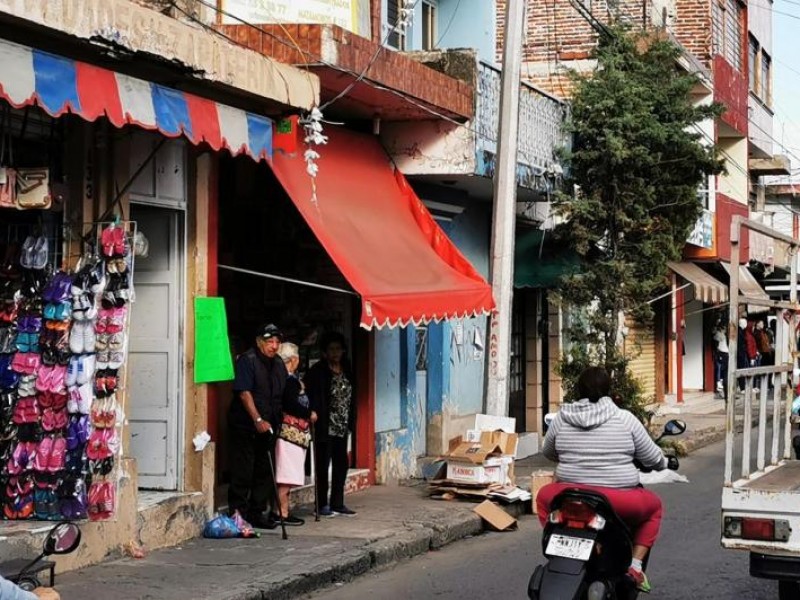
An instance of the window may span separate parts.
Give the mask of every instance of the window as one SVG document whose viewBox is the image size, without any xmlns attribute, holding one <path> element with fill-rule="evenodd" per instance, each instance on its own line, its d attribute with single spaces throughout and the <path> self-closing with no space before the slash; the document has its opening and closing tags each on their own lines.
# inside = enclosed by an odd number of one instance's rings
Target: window
<svg viewBox="0 0 800 600">
<path fill-rule="evenodd" d="M 742 65 L 742 50 L 741 46 L 742 36 L 742 21 L 743 9 L 738 0 L 715 0 L 713 5 L 712 26 L 712 37 L 714 48 L 714 53 L 723 56 L 735 70 L 741 71 Z"/>
<path fill-rule="evenodd" d="M 772 103 L 772 91 L 771 86 L 772 82 L 771 71 L 771 59 L 767 53 L 762 51 L 761 56 L 760 89 L 759 97 L 770 107 Z"/>
<path fill-rule="evenodd" d="M 435 0 L 423 0 L 422 5 L 422 50 L 431 50 L 435 49 L 437 41 L 437 27 L 438 9 Z"/>
<path fill-rule="evenodd" d="M 404 0 L 387 0 L 387 24 L 389 28 L 393 28 L 388 37 L 388 44 L 398 50 L 402 51 L 406 50 L 406 32 L 403 26 L 398 26 L 401 16 L 401 11 L 404 4 Z"/>
<path fill-rule="evenodd" d="M 758 43 L 753 36 L 749 36 L 748 60 L 749 80 L 749 90 L 757 94 L 758 92 L 758 76 L 757 78 L 759 46 Z"/>
</svg>

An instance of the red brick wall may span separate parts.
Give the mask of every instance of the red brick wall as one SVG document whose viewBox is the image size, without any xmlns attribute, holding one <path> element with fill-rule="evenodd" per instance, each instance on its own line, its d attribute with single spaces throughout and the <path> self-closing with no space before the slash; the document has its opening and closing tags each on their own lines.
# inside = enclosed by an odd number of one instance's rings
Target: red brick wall
<svg viewBox="0 0 800 600">
<path fill-rule="evenodd" d="M 527 12 L 527 35 L 523 58 L 522 78 L 558 97 L 568 98 L 572 87 L 564 72 L 564 63 L 570 67 L 570 61 L 589 59 L 596 45 L 598 34 L 585 18 L 578 13 L 568 0 L 529 0 Z M 709 0 L 677 0 L 677 12 L 674 33 L 677 39 L 699 60 L 710 68 L 711 50 L 711 18 Z M 619 14 L 626 15 L 635 26 L 641 27 L 646 9 L 647 27 L 653 27 L 649 21 L 652 2 L 645 0 L 645 4 L 638 0 L 621 0 L 617 3 Z M 505 27 L 506 0 L 497 0 L 496 5 L 497 16 L 496 59 L 501 62 Z M 609 22 L 608 4 L 604 1 L 592 1 L 593 16 L 603 23 Z M 526 67 L 526 63 L 541 65 L 535 72 Z M 546 72 L 541 71 L 546 66 Z"/>
<path fill-rule="evenodd" d="M 709 0 L 677 0 L 677 18 L 675 22 L 675 35 L 678 41 L 697 59 L 707 68 L 711 68 L 712 42 L 711 8 Z"/>
<path fill-rule="evenodd" d="M 259 25 L 260 30 L 246 25 L 226 25 L 219 28 L 239 44 L 286 63 L 296 65 L 319 63 L 321 57 L 341 68 L 360 73 L 366 68 L 378 48 L 374 42 L 333 25 Z M 384 49 L 370 68 L 366 78 L 388 88 L 396 90 L 459 117 L 470 118 L 474 115 L 473 89 L 470 85 L 428 67 L 423 64 L 395 51 Z M 335 47 L 323 49 L 321 44 L 326 30 L 330 31 Z"/>
</svg>

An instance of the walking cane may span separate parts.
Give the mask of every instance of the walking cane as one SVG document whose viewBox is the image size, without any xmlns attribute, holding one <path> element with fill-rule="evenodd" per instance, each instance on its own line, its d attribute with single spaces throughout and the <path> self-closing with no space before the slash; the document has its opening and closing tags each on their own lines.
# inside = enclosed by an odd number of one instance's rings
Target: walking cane
<svg viewBox="0 0 800 600">
<path fill-rule="evenodd" d="M 282 531 L 282 540 L 287 540 L 288 539 L 285 522 L 284 521 L 280 504 L 280 500 L 279 493 L 275 476 L 275 472 L 272 453 L 268 451 L 267 453 L 269 466 L 271 473 L 273 485 L 273 489 L 275 496 L 275 500 L 278 505 L 278 511 L 279 520 Z"/>
<path fill-rule="evenodd" d="M 314 498 L 315 518 L 315 522 L 320 521 L 319 507 L 318 484 L 318 475 L 316 453 L 316 445 L 315 426 L 313 422 L 311 424 L 312 450 L 312 459 L 314 478 Z"/>
</svg>

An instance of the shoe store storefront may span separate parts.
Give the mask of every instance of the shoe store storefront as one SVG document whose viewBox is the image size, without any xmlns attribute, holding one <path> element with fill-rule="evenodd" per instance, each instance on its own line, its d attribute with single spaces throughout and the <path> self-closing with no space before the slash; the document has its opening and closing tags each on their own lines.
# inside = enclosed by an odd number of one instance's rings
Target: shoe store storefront
<svg viewBox="0 0 800 600">
<path fill-rule="evenodd" d="M 26 528 L 22 522 L 69 519 L 85 521 L 83 550 L 69 559 L 69 567 L 98 562 L 110 552 L 127 547 L 130 553 L 177 543 L 199 533 L 213 503 L 214 443 L 196 452 L 191 439 L 208 428 L 207 386 L 193 383 L 194 297 L 213 295 L 208 267 L 211 204 L 210 182 L 216 182 L 217 155 L 235 153 L 252 166 L 271 157 L 272 120 L 170 88 L 0 39 L 0 409 L 0 477 L 4 534 L 31 532 L 20 544 L 40 545 L 36 524 Z"/>
<path fill-rule="evenodd" d="M 252 333 L 260 322 L 273 321 L 301 348 L 301 373 L 319 359 L 317 341 L 321 333 L 335 331 L 345 335 L 356 381 L 356 426 L 351 441 L 351 467 L 367 470 L 371 483 L 375 480 L 377 397 L 400 384 L 408 374 L 395 368 L 381 368 L 388 361 L 377 331 L 489 312 L 493 306 L 490 287 L 448 239 L 406 181 L 396 169 L 375 136 L 339 127 L 325 126 L 326 144 L 317 147 L 316 174 L 310 175 L 301 125 L 294 118 L 277 124 L 272 162 L 267 166 L 240 158 L 219 158 L 218 294 L 224 298 L 235 355 L 252 345 Z M 216 409 L 217 420 L 218 485 L 225 485 L 226 414 L 232 391 L 220 389 Z"/>
</svg>

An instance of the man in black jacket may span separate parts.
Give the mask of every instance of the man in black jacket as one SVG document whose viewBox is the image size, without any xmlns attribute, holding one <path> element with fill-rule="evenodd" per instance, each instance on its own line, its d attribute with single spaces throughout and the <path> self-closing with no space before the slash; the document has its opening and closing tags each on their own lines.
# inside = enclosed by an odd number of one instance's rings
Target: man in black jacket
<svg viewBox="0 0 800 600">
<path fill-rule="evenodd" d="M 268 505 L 274 510 L 278 507 L 274 492 L 275 487 L 268 461 L 273 456 L 275 440 L 281 424 L 281 401 L 287 376 L 285 364 L 276 354 L 284 335 L 275 324 L 266 324 L 256 331 L 255 346 L 237 358 L 234 386 L 234 397 L 230 408 L 229 419 L 230 429 L 229 436 L 230 444 L 229 455 L 230 483 L 228 495 L 228 505 L 231 516 L 236 510 L 255 527 L 273 529 L 277 524 L 271 513 L 264 515 Z"/>
</svg>

